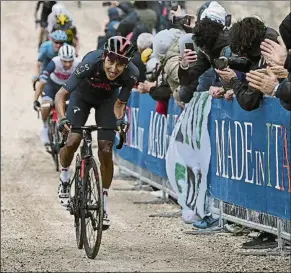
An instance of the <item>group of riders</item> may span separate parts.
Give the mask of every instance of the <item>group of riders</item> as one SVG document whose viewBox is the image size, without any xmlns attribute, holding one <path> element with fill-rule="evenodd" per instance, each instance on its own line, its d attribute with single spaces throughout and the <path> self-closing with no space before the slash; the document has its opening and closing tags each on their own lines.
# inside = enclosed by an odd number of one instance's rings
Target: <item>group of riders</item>
<svg viewBox="0 0 291 273">
<path fill-rule="evenodd" d="M 104 200 L 104 213 L 103 226 L 107 229 L 110 225 L 108 214 L 108 193 L 113 177 L 113 170 L 112 149 L 115 139 L 115 131 L 125 131 L 128 125 L 124 118 L 126 106 L 132 89 L 136 83 L 140 72 L 131 62 L 135 52 L 133 44 L 123 36 L 113 36 L 104 44 L 104 50 L 95 50 L 88 53 L 81 60 L 79 56 L 79 40 L 76 27 L 72 17 L 63 4 L 52 1 L 39 1 L 36 8 L 35 19 L 41 4 L 42 6 L 41 19 L 35 21 L 40 24 L 40 30 L 36 71 L 32 79 L 35 88 L 33 106 L 36 111 L 41 111 L 43 124 L 40 135 L 42 142 L 45 146 L 49 146 L 48 117 L 52 107 L 41 107 L 45 105 L 54 105 L 58 115 L 58 130 L 67 137 L 66 145 L 60 150 L 60 161 L 61 167 L 58 191 L 58 196 L 62 205 L 67 207 L 70 199 L 70 181 L 71 177 L 69 169 L 82 138 L 82 132 L 71 132 L 71 128 L 84 126 L 87 121 L 91 108 L 95 108 L 95 119 L 98 126 L 117 129 L 113 131 L 99 131 L 98 136 L 98 154 L 101 165 L 101 170 Z M 66 108 L 66 100 L 70 101 Z"/>
</svg>

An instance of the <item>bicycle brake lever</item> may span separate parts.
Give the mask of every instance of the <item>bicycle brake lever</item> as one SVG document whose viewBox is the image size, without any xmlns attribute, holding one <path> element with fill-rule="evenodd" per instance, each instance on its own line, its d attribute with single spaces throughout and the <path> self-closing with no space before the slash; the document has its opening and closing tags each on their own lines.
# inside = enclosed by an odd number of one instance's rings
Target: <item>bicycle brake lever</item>
<svg viewBox="0 0 291 273">
<path fill-rule="evenodd" d="M 120 138 L 119 142 L 116 146 L 116 149 L 121 149 L 122 148 L 125 141 L 125 133 L 123 132 L 120 133 Z"/>
</svg>

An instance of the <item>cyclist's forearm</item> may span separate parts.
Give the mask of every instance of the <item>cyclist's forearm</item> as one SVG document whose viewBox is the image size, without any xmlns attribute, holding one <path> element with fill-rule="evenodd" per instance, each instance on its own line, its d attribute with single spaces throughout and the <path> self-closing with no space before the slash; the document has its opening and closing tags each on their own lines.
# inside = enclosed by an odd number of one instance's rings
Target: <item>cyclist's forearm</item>
<svg viewBox="0 0 291 273">
<path fill-rule="evenodd" d="M 36 65 L 36 75 L 40 75 L 42 64 L 43 63 L 38 61 Z"/>
<path fill-rule="evenodd" d="M 124 117 L 125 116 L 126 106 L 127 102 L 123 102 L 118 99 L 117 100 L 115 103 L 114 108 L 114 113 L 117 119 L 120 119 Z"/>
<path fill-rule="evenodd" d="M 69 93 L 67 90 L 62 87 L 57 93 L 55 99 L 55 106 L 58 116 L 58 118 L 59 120 L 66 117 L 65 110 L 66 103 L 66 99 Z"/>
<path fill-rule="evenodd" d="M 44 88 L 45 84 L 44 82 L 40 82 L 36 84 L 36 90 L 34 96 L 34 101 L 38 100 L 38 99 L 42 92 Z"/>
</svg>

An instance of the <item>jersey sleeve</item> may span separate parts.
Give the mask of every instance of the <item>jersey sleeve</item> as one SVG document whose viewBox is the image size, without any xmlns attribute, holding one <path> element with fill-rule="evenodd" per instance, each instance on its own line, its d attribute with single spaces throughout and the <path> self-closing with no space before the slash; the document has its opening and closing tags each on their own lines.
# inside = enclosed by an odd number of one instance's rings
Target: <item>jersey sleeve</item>
<svg viewBox="0 0 291 273">
<path fill-rule="evenodd" d="M 52 60 L 51 60 L 43 71 L 40 76 L 40 81 L 43 82 L 47 82 L 48 79 L 50 74 L 55 70 L 55 62 Z"/>
<path fill-rule="evenodd" d="M 130 63 L 128 67 L 128 70 L 123 79 L 124 84 L 121 89 L 118 98 L 119 100 L 126 103 L 128 101 L 131 94 L 131 92 L 135 84 L 137 83 L 139 75 L 139 72 L 136 66 L 132 63 Z"/>
<path fill-rule="evenodd" d="M 39 62 L 44 62 L 46 55 L 47 48 L 46 47 L 44 44 L 42 44 L 39 49 L 39 52 L 37 60 Z"/>
<path fill-rule="evenodd" d="M 75 70 L 70 77 L 65 83 L 62 88 L 66 89 L 70 93 L 75 90 L 80 83 L 91 75 L 96 63 L 96 57 L 94 53 L 95 52 L 89 52 L 83 59 L 76 68 Z"/>
</svg>

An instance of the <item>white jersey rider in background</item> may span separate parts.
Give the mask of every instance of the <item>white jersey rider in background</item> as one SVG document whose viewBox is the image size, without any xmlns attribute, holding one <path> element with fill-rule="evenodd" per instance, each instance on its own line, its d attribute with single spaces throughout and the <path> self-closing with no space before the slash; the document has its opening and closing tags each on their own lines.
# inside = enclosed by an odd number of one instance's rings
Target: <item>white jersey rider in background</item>
<svg viewBox="0 0 291 273">
<path fill-rule="evenodd" d="M 70 18 L 70 22 L 71 20 L 73 26 L 75 26 L 75 24 L 72 16 L 67 10 L 63 4 L 59 3 L 57 3 L 52 7 L 52 11 L 49 15 L 47 21 L 48 24 L 47 29 L 48 33 L 50 33 L 52 32 L 54 27 L 57 22 L 57 18 L 60 14 L 64 14 L 68 16 Z"/>
<path fill-rule="evenodd" d="M 36 87 L 36 90 L 34 98 L 34 108 L 37 112 L 41 106 L 38 100 L 44 89 L 44 94 L 42 97 L 42 104 L 52 104 L 58 91 L 66 81 L 73 73 L 80 62 L 79 58 L 77 59 L 75 55 L 75 47 L 65 44 L 60 49 L 58 55 L 51 60 L 40 76 L 40 80 Z M 49 144 L 48 131 L 48 125 L 47 121 L 50 111 L 50 107 L 42 107 L 41 111 L 43 123 L 43 127 L 41 131 L 41 139 L 44 145 Z"/>
</svg>

